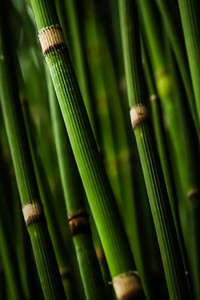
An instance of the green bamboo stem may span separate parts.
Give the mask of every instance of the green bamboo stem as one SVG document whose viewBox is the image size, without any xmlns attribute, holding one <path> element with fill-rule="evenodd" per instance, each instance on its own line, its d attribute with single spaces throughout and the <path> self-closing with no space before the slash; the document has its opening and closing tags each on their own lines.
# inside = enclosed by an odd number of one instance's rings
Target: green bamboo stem
<svg viewBox="0 0 200 300">
<path fill-rule="evenodd" d="M 140 171 L 136 164 L 139 162 L 136 150 L 133 145 L 129 142 L 132 132 L 130 127 L 126 126 L 125 121 L 126 113 L 122 110 L 124 109 L 120 101 L 114 71 L 114 67 L 105 34 L 101 25 L 101 20 L 93 20 L 95 24 L 97 32 L 96 41 L 92 47 L 99 45 L 99 53 L 100 66 L 105 84 L 105 91 L 108 97 L 107 106 L 112 129 L 112 134 L 114 142 L 116 160 L 117 164 L 117 173 L 119 174 L 120 194 L 120 202 L 118 199 L 118 206 L 120 210 L 123 222 L 128 236 L 135 261 L 144 289 L 148 291 L 148 296 L 153 299 L 160 294 L 160 284 L 164 290 L 163 278 L 162 271 L 162 263 L 160 258 L 156 235 L 144 184 L 139 182 Z M 143 233 L 147 229 L 149 239 L 143 239 Z M 131 155 L 131 151 L 135 151 L 135 160 Z M 93 12 L 92 19 L 96 15 Z M 107 132 L 107 126 L 103 133 Z M 93 80 L 97 80 L 96 76 Z M 138 176 L 136 174 L 138 170 Z"/>
<path fill-rule="evenodd" d="M 110 271 L 114 281 L 113 284 L 118 297 L 121 296 L 121 291 L 126 294 L 126 290 L 121 289 L 119 296 L 118 283 L 124 287 L 125 280 L 130 280 L 131 285 L 130 294 L 134 293 L 138 294 L 141 290 L 140 284 L 137 284 L 138 278 L 128 271 L 133 270 L 133 260 L 129 246 L 126 239 L 118 211 L 116 207 L 111 189 L 107 179 L 105 171 L 102 165 L 83 102 L 68 52 L 58 20 L 55 8 L 52 3 L 45 1 L 34 1 L 31 2 L 36 21 L 37 27 L 39 31 L 39 36 L 43 52 L 50 71 L 54 86 L 68 133 L 71 145 L 82 180 L 93 216 L 95 220 L 108 263 Z M 52 33 L 55 32 L 55 34 L 52 41 Z"/>
<path fill-rule="evenodd" d="M 181 109 L 182 100 L 185 96 L 179 72 L 177 70 L 173 55 L 170 62 L 172 71 L 173 81 L 176 86 L 176 99 L 177 106 L 176 111 L 180 113 L 177 114 L 182 130 L 181 134 L 179 130 L 179 135 L 183 135 L 182 138 L 186 142 L 184 146 L 184 150 L 181 151 L 180 146 L 175 144 L 173 149 L 177 158 L 177 179 L 179 179 L 182 198 L 179 202 L 182 205 L 180 213 L 180 217 L 182 218 L 181 212 L 188 216 L 186 220 L 183 216 L 182 224 L 182 228 L 185 240 L 186 247 L 187 249 L 191 275 L 190 275 L 193 286 L 194 294 L 197 300 L 200 296 L 199 282 L 200 272 L 200 267 L 199 252 L 200 248 L 199 237 L 199 213 L 200 207 L 199 203 L 200 197 L 199 172 L 199 164 L 198 137 L 193 134 L 194 128 L 192 121 L 188 116 L 188 112 L 187 108 Z M 183 118 L 178 115 L 183 114 Z M 187 120 L 187 122 L 183 120 Z"/>
<path fill-rule="evenodd" d="M 34 164 L 34 168 L 41 198 L 46 214 L 47 221 L 50 234 L 51 238 L 55 251 L 57 261 L 65 292 L 67 299 L 78 299 L 78 295 L 73 281 L 74 279 L 69 261 L 69 256 L 67 252 L 66 245 L 63 239 L 56 216 L 53 205 L 53 195 L 42 163 L 40 158 L 34 150 L 36 147 L 35 142 L 33 136 L 34 128 L 29 109 L 27 100 L 22 100 L 23 110 L 27 133 L 29 141 L 29 145 L 31 150 L 32 159 Z M 63 201 L 63 199 L 59 199 L 59 202 Z M 57 200 L 57 205 L 61 205 Z"/>
<path fill-rule="evenodd" d="M 2 58 L 0 71 L 1 73 L 0 79 L 1 77 L 1 102 L 4 120 L 16 177 L 18 187 L 25 220 L 32 244 L 38 271 L 44 295 L 46 299 L 65 299 L 64 292 L 51 242 L 41 204 L 33 168 L 32 162 L 23 120 L 22 112 L 20 108 L 20 104 L 17 87 L 17 80 L 13 67 L 15 64 L 14 55 L 12 51 L 9 27 L 7 15 L 7 7 L 5 2 L 1 0 L 1 27 L 0 37 L 1 55 Z"/>
<path fill-rule="evenodd" d="M 198 0 L 189 1 L 187 0 L 180 1 L 178 1 L 179 6 L 182 24 L 184 35 L 185 42 L 189 64 L 193 87 L 196 102 L 198 121 L 200 124 L 200 87 L 199 82 L 200 72 L 199 68 L 200 58 L 199 46 L 200 40 L 200 27 L 199 16 L 198 12 L 200 11 L 200 4 Z"/>
<path fill-rule="evenodd" d="M 0 192 L 1 198 L 0 221 L 0 241 L 1 257 L 3 264 L 3 268 L 8 287 L 10 291 L 10 295 L 11 299 L 25 299 L 25 291 L 23 290 L 23 286 L 21 280 L 20 275 L 15 248 L 15 241 L 11 235 L 12 230 L 11 227 L 12 223 L 8 222 L 7 217 L 9 214 L 9 209 L 12 209 L 8 205 L 9 196 L 5 188 L 7 184 L 5 180 L 5 173 L 3 177 L 2 171 L 0 173 Z M 4 171 L 5 165 L 2 161 L 2 153 L 0 153 L 0 170 Z"/>
<path fill-rule="evenodd" d="M 91 125 L 95 136 L 98 141 L 99 131 L 96 116 L 95 108 L 93 105 L 90 83 L 88 77 L 88 67 L 86 62 L 85 51 L 83 44 L 84 44 L 80 26 L 79 10 L 76 2 L 72 0 L 68 0 L 64 2 L 60 0 L 57 0 L 60 9 L 58 15 L 62 17 L 65 22 L 61 22 L 66 38 L 69 37 L 69 49 L 72 56 L 72 60 L 75 70 L 80 88 L 86 108 Z"/>
<path fill-rule="evenodd" d="M 191 78 L 190 74 L 190 70 L 186 51 L 181 28 L 179 22 L 176 22 L 175 18 L 172 17 L 171 8 L 168 2 L 163 0 L 156 0 L 157 5 L 159 9 L 164 23 L 165 29 L 170 41 L 177 60 L 186 91 L 187 97 L 187 101 L 185 101 L 189 103 L 190 108 L 193 118 L 198 135 L 199 135 L 199 125 L 197 108 L 197 104 L 195 101 L 195 97 Z M 156 30 L 157 32 L 157 27 Z"/>
<path fill-rule="evenodd" d="M 119 4 L 121 27 L 122 42 L 129 100 L 129 104 L 131 108 L 132 122 L 144 176 L 155 226 L 166 278 L 168 289 L 170 299 L 188 299 L 189 295 L 187 282 L 185 277 L 183 263 L 172 216 L 163 177 L 160 166 L 151 126 L 144 100 L 146 96 L 144 88 L 141 84 L 144 82 L 142 70 L 140 47 L 139 35 L 135 2 L 131 4 L 130 1 L 123 1 L 119 0 Z"/>
<path fill-rule="evenodd" d="M 58 158 L 58 160 L 65 200 L 69 221 L 73 241 L 75 248 L 81 276 L 84 288 L 86 299 L 102 299 L 102 297 L 106 298 L 106 294 L 102 276 L 94 248 L 90 227 L 84 201 L 85 197 L 82 184 L 80 177 L 70 144 L 56 97 L 50 76 L 47 76 L 48 80 L 49 99 L 52 122 Z"/>
<path fill-rule="evenodd" d="M 175 159 L 173 166 L 175 170 L 175 178 L 179 178 L 179 182 L 176 186 L 180 185 L 181 191 L 177 189 L 177 195 L 179 199 L 178 203 L 181 210 L 184 214 L 184 220 L 181 213 L 181 222 L 183 230 L 183 234 L 185 241 L 185 247 L 187 251 L 193 285 L 194 293 L 198 295 L 199 286 L 197 284 L 199 268 L 198 254 L 198 238 L 194 236 L 197 232 L 197 229 L 194 230 L 195 226 L 191 228 L 192 224 L 188 224 L 188 219 L 197 222 L 196 214 L 198 214 L 198 206 L 195 204 L 198 202 L 199 194 L 199 184 L 198 182 L 199 174 L 197 146 L 197 142 L 195 138 L 196 133 L 192 125 L 191 119 L 184 93 L 182 94 L 178 91 L 184 91 L 184 87 L 176 80 L 177 74 L 175 78 L 172 78 L 169 72 L 162 74 L 162 69 L 159 65 L 165 65 L 166 63 L 163 58 L 163 50 L 160 41 L 160 36 L 157 30 L 159 24 L 155 25 L 157 20 L 151 9 L 151 11 L 145 6 L 143 10 L 144 13 L 144 20 L 147 18 L 152 21 L 146 26 L 146 30 L 151 57 L 154 57 L 152 64 L 155 74 L 161 74 L 155 78 L 157 87 L 161 100 L 165 122 L 168 133 L 170 144 L 173 150 L 173 159 Z M 190 238 L 190 242 L 188 242 L 185 227 L 186 225 L 194 235 L 189 234 Z M 189 200 L 191 195 L 195 190 L 194 195 L 194 202 Z M 156 42 L 152 43 L 151 35 L 153 35 Z M 174 61 L 171 65 L 175 71 Z M 185 214 L 188 216 L 185 220 Z M 141 4 L 145 4 L 144 0 Z M 149 5 L 149 1 L 145 2 Z M 153 23 L 153 27 L 149 26 Z M 156 58 L 154 55 L 156 51 Z M 148 17 L 146 14 L 148 11 Z"/>
<path fill-rule="evenodd" d="M 156 140 L 158 150 L 163 172 L 164 177 L 169 198 L 172 211 L 173 217 L 177 232 L 181 248 L 184 255 L 184 260 L 186 260 L 186 256 L 183 241 L 183 237 L 180 226 L 180 222 L 178 213 L 177 192 L 175 185 L 174 177 L 169 149 L 169 144 L 168 146 L 166 132 L 164 126 L 163 114 L 160 100 L 153 77 L 153 73 L 152 68 L 150 64 L 149 58 L 146 52 L 146 49 L 143 44 L 143 53 L 145 62 L 144 67 L 145 77 L 147 81 L 149 95 L 149 99 L 151 107 L 152 118 Z"/>
<path fill-rule="evenodd" d="M 84 14 L 83 27 L 84 43 L 90 74 L 89 72 L 92 87 L 94 92 L 94 107 L 96 107 L 100 131 L 99 146 L 103 155 L 104 162 L 117 202 L 119 203 L 121 196 L 120 186 L 117 157 L 117 153 L 116 136 L 115 132 L 118 128 L 115 128 L 111 117 L 110 104 L 112 96 L 111 94 L 111 90 L 108 83 L 106 82 L 111 80 L 107 75 L 108 65 L 107 67 L 108 62 L 105 51 L 106 42 L 104 32 L 99 19 L 94 1 L 85 1 L 83 8 Z"/>
</svg>

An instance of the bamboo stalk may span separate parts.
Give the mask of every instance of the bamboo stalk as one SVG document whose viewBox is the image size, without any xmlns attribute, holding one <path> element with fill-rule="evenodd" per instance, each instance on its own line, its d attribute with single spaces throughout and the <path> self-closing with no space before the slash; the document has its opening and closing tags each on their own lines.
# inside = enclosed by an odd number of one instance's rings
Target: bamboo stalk
<svg viewBox="0 0 200 300">
<path fill-rule="evenodd" d="M 15 250 L 15 241 L 11 235 L 12 229 L 11 227 L 12 223 L 7 221 L 7 216 L 9 215 L 9 211 L 11 208 L 11 204 L 8 208 L 8 201 L 10 197 L 6 188 L 9 185 L 6 181 L 7 177 L 4 172 L 4 177 L 2 171 L 5 167 L 2 157 L 2 153 L 0 153 L 0 192 L 1 198 L 0 221 L 0 241 L 1 257 L 3 264 L 3 268 L 8 287 L 10 291 L 10 295 L 11 299 L 25 299 L 25 291 L 23 290 L 23 286 L 20 275 L 19 268 L 17 260 L 17 254 Z"/>
<path fill-rule="evenodd" d="M 42 202 L 45 210 L 48 223 L 49 230 L 51 238 L 55 251 L 57 261 L 65 292 L 67 299 L 78 299 L 78 294 L 73 281 L 74 281 L 72 267 L 69 262 L 69 256 L 66 248 L 66 244 L 62 237 L 58 222 L 58 218 L 56 216 L 53 205 L 54 200 L 48 180 L 42 163 L 40 158 L 34 150 L 36 147 L 35 142 L 33 136 L 33 128 L 34 128 L 29 109 L 27 100 L 22 100 L 24 116 L 29 143 L 35 171 L 37 181 L 40 193 Z M 65 201 L 63 199 L 59 199 L 59 203 L 57 200 L 57 205 L 61 206 L 61 201 Z"/>
<path fill-rule="evenodd" d="M 187 103 L 185 100 L 184 87 L 181 82 L 179 73 L 175 67 L 175 60 L 170 64 L 171 68 L 176 75 L 173 79 L 169 71 L 163 72 L 166 68 L 165 65 L 169 65 L 163 56 L 163 48 L 160 42 L 160 35 L 158 31 L 158 23 L 153 10 L 150 10 L 149 1 L 142 1 L 141 10 L 143 14 L 143 19 L 152 20 L 145 26 L 146 32 L 146 36 L 148 40 L 150 56 L 153 57 L 152 62 L 152 66 L 154 70 L 156 84 L 160 97 L 169 141 L 172 151 L 172 158 L 174 161 L 173 167 L 175 174 L 174 179 L 179 178 L 179 183 L 175 185 L 181 189 L 177 189 L 178 202 L 181 213 L 181 222 L 185 244 L 182 248 L 186 248 L 188 256 L 188 260 L 191 273 L 191 282 L 200 276 L 192 274 L 194 272 L 198 273 L 199 266 L 198 255 L 194 255 L 195 251 L 198 251 L 198 238 L 190 234 L 190 240 L 197 246 L 191 247 L 192 242 L 188 243 L 187 236 L 185 229 L 184 223 L 187 224 L 188 229 L 190 226 L 187 221 L 188 220 L 197 220 L 193 214 L 198 213 L 198 207 L 196 204 L 198 201 L 191 202 L 189 196 L 195 189 L 194 199 L 199 199 L 199 185 L 198 180 L 199 174 L 197 144 L 197 138 Z M 185 221 L 182 216 L 183 211 L 189 217 Z M 195 294 L 198 290 L 198 284 L 194 289 Z M 190 247 L 194 251 L 191 257 Z M 152 34 L 154 37 L 154 42 L 152 42 Z M 169 49 L 169 43 L 167 39 L 167 44 Z M 192 232 L 196 232 L 193 227 Z M 196 264 L 194 262 L 196 256 Z M 176 77 L 180 78 L 178 81 Z M 185 259 L 187 260 L 186 256 L 184 255 Z M 183 91 L 181 96 L 181 91 Z"/>
<path fill-rule="evenodd" d="M 1 54 L 3 57 L 0 70 L 1 74 L 1 102 L 4 120 L 14 167 L 25 221 L 31 240 L 40 279 L 44 295 L 46 299 L 65 299 L 64 292 L 51 242 L 48 231 L 41 203 L 37 186 L 27 138 L 23 121 L 23 117 L 20 105 L 18 92 L 16 75 L 13 71 L 13 66 L 15 66 L 14 53 L 13 55 L 11 44 L 9 26 L 7 14 L 7 4 L 3 1 L 1 1 L 1 27 L 0 38 Z"/>
<path fill-rule="evenodd" d="M 140 47 L 137 13 L 135 2 L 119 0 L 119 4 L 121 27 L 121 31 L 123 50 L 125 68 L 129 100 L 129 104 L 131 109 L 131 120 L 135 135 L 146 185 L 155 226 L 161 253 L 168 289 L 170 299 L 188 299 L 189 293 L 179 246 L 175 229 L 173 225 L 173 220 L 168 198 L 158 158 L 147 108 L 145 102 L 146 95 L 142 84 L 144 80 L 142 69 Z"/>
<path fill-rule="evenodd" d="M 141 293 L 141 286 L 137 277 L 132 273 L 133 265 L 133 260 L 130 249 L 125 236 L 124 231 L 117 208 L 115 204 L 112 192 L 102 165 L 89 122 L 83 102 L 77 82 L 68 52 L 53 4 L 46 1 L 31 1 L 32 7 L 39 33 L 39 37 L 43 52 L 50 71 L 57 96 L 68 133 L 73 152 L 76 160 L 92 213 L 94 217 L 113 280 L 114 289 L 119 299 L 124 295 L 135 295 Z M 126 287 L 128 281 L 129 290 Z"/>
<path fill-rule="evenodd" d="M 172 9 L 168 2 L 161 0 L 156 0 L 157 5 L 159 9 L 164 23 L 165 29 L 170 41 L 177 60 L 186 91 L 187 95 L 187 101 L 189 105 L 193 118 L 198 136 L 199 134 L 199 125 L 197 109 L 197 104 L 195 100 L 195 97 L 190 74 L 190 69 L 187 57 L 182 29 L 179 23 L 176 19 L 172 17 L 172 12 L 171 14 Z M 157 27 L 156 30 L 157 32 Z"/>
<path fill-rule="evenodd" d="M 198 0 L 190 1 L 186 0 L 178 1 L 179 6 L 184 36 L 188 59 L 190 68 L 190 72 L 192 79 L 193 88 L 195 96 L 197 111 L 199 124 L 200 122 L 200 87 L 199 82 L 200 72 L 199 68 L 200 58 L 199 46 L 200 38 L 200 25 L 198 12 L 200 11 L 200 4 Z"/>
<path fill-rule="evenodd" d="M 52 122 L 58 158 L 59 166 L 67 211 L 70 229 L 79 265 L 82 280 L 86 297 L 86 299 L 102 299 L 102 297 L 106 298 L 106 291 L 94 247 L 88 218 L 89 216 L 86 209 L 84 201 L 85 196 L 82 184 L 70 144 L 56 97 L 51 80 L 47 75 L 48 81 L 49 99 Z"/>
</svg>

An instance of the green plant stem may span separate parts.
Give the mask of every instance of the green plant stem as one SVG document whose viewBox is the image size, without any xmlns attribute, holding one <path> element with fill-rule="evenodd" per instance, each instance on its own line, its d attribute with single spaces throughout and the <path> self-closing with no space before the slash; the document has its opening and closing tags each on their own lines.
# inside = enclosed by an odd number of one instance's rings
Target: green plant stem
<svg viewBox="0 0 200 300">
<path fill-rule="evenodd" d="M 60 28 L 55 8 L 51 2 L 45 1 L 31 1 L 33 12 L 35 16 L 37 27 L 39 31 L 39 36 L 41 44 L 51 76 L 68 133 L 71 145 L 82 180 L 89 204 L 97 226 L 98 231 L 106 256 L 112 277 L 115 277 L 114 286 L 116 288 L 120 274 L 125 274 L 120 282 L 124 287 L 124 279 L 130 278 L 132 288 L 130 293 L 141 293 L 141 287 L 137 284 L 136 291 L 132 284 L 138 282 L 138 278 L 128 271 L 133 270 L 133 259 L 131 253 L 114 199 L 105 171 L 103 167 L 83 102 L 66 45 Z M 54 30 L 58 35 L 58 39 L 52 41 L 49 37 Z"/>
<path fill-rule="evenodd" d="M 187 96 L 186 102 L 188 102 L 192 115 L 198 135 L 199 135 L 200 130 L 198 118 L 197 105 L 195 98 L 192 82 L 190 74 L 190 70 L 186 52 L 185 45 L 182 32 L 182 28 L 180 26 L 179 22 L 176 22 L 175 18 L 172 17 L 171 8 L 168 2 L 164 0 L 156 0 L 157 5 L 160 11 L 168 37 L 170 41 L 177 60 L 186 92 Z M 145 9 L 146 13 L 149 9 Z M 157 27 L 156 30 L 157 32 Z"/>
<path fill-rule="evenodd" d="M 8 202 L 10 196 L 7 192 L 5 188 L 8 184 L 5 179 L 5 173 L 3 177 L 3 172 L 0 172 L 0 192 L 1 198 L 0 221 L 0 240 L 1 258 L 3 262 L 3 268 L 8 287 L 10 291 L 10 296 L 13 300 L 16 299 L 25 299 L 25 292 L 22 287 L 22 283 L 21 281 L 19 269 L 17 262 L 17 258 L 15 248 L 15 241 L 11 235 L 12 229 L 11 230 L 12 223 L 7 221 L 7 216 L 9 215 Z M 0 168 L 2 171 L 5 167 L 2 157 L 2 153 L 0 153 Z M 10 207 L 11 209 L 11 204 Z"/>
<path fill-rule="evenodd" d="M 184 271 L 183 263 L 172 216 L 171 210 L 158 157 L 153 134 L 150 122 L 144 100 L 146 96 L 144 88 L 142 84 L 144 81 L 142 69 L 139 34 L 137 12 L 135 2 L 119 0 L 119 4 L 121 27 L 122 42 L 125 68 L 129 100 L 129 104 L 133 113 L 132 120 L 135 136 L 148 194 L 153 218 L 156 230 L 162 258 L 168 289 L 170 299 L 188 299 L 189 295 L 187 283 Z"/>
<path fill-rule="evenodd" d="M 102 299 L 102 297 L 106 298 L 105 286 L 104 285 L 103 280 L 93 244 L 89 221 L 84 202 L 85 195 L 80 177 L 70 144 L 64 124 L 60 110 L 50 76 L 47 73 L 49 95 L 50 109 L 55 140 L 58 158 L 59 167 L 61 175 L 62 184 L 64 192 L 65 200 L 69 221 L 72 237 L 76 253 L 82 280 L 85 292 L 86 299 Z M 74 232 L 73 226 L 73 222 L 76 222 L 77 229 Z M 82 211 L 82 219 L 80 219 L 80 214 Z M 80 222 L 84 220 L 83 224 Z"/>
<path fill-rule="evenodd" d="M 73 276 L 70 264 L 65 242 L 63 240 L 56 215 L 54 210 L 53 203 L 54 199 L 51 190 L 43 165 L 40 158 L 34 150 L 36 147 L 35 142 L 33 137 L 34 127 L 30 113 L 27 100 L 22 100 L 23 109 L 25 122 L 31 151 L 32 159 L 34 164 L 34 168 L 39 189 L 41 197 L 42 202 L 45 210 L 48 223 L 49 230 L 51 238 L 55 251 L 56 257 L 64 288 L 67 299 L 78 299 L 78 295 L 75 288 L 73 280 Z M 56 202 L 58 206 L 58 203 L 61 207 L 61 203 Z M 59 202 L 63 200 L 64 199 L 59 199 Z"/>
<path fill-rule="evenodd" d="M 200 123 L 200 84 L 199 86 L 200 71 L 199 67 L 200 61 L 199 42 L 200 44 L 200 25 L 199 16 L 198 12 L 200 11 L 200 4 L 198 0 L 191 0 L 193 1 L 185 0 L 178 0 L 184 36 L 188 59 L 190 68 L 190 72 L 192 79 L 193 88 L 195 96 L 197 110 L 199 125 Z"/>
<path fill-rule="evenodd" d="M 23 208 L 24 216 L 32 244 L 38 271 L 44 295 L 46 299 L 65 299 L 64 291 L 60 277 L 47 226 L 42 209 L 34 172 L 32 160 L 24 125 L 22 112 L 20 106 L 16 75 L 13 69 L 15 65 L 15 61 L 10 35 L 7 11 L 7 3 L 2 0 L 0 9 L 1 15 L 0 19 L 1 23 L 0 41 L 1 57 L 2 57 L 0 70 L 1 98 L 1 102 L 4 120 L 16 177 L 18 187 L 21 201 Z M 30 212 L 29 208 L 34 209 L 33 217 Z"/>
</svg>

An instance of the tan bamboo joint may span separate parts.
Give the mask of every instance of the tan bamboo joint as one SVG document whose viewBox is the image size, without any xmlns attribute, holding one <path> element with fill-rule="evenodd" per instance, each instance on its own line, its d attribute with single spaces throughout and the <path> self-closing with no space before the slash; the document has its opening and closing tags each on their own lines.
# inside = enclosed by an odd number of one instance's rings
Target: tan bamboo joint
<svg viewBox="0 0 200 300">
<path fill-rule="evenodd" d="M 52 25 L 41 29 L 39 32 L 39 38 L 42 49 L 44 56 L 53 51 L 62 49 L 66 47 L 66 46 L 63 33 L 61 27 L 58 25 Z"/>
<path fill-rule="evenodd" d="M 146 106 L 140 103 L 131 108 L 130 113 L 131 121 L 133 129 L 134 129 L 139 125 L 142 123 L 146 122 L 149 118 L 149 116 L 148 111 Z"/>
<path fill-rule="evenodd" d="M 134 298 L 140 299 L 140 295 L 141 297 L 143 293 L 140 281 L 138 276 L 135 272 L 131 271 L 126 273 L 125 273 L 118 276 L 114 277 L 112 282 L 115 292 L 117 299 L 119 300 L 136 299 Z"/>
<path fill-rule="evenodd" d="M 42 220 L 44 220 L 44 214 L 42 205 L 40 203 L 36 203 L 36 202 L 34 203 L 28 203 L 25 205 L 24 205 L 23 209 L 22 209 L 25 222 L 25 223 L 27 227 L 34 223 L 36 223 Z"/>
<path fill-rule="evenodd" d="M 79 210 L 73 214 L 69 214 L 68 217 L 69 225 L 72 237 L 78 234 L 83 233 L 90 232 L 89 216 L 87 211 L 85 210 Z"/>
</svg>

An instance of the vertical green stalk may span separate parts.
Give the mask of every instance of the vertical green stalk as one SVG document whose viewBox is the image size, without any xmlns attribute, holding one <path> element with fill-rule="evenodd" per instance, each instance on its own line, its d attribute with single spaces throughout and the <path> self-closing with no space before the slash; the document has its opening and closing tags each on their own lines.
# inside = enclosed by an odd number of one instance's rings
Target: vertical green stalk
<svg viewBox="0 0 200 300">
<path fill-rule="evenodd" d="M 69 48 L 72 56 L 72 60 L 75 70 L 80 88 L 86 108 L 92 128 L 96 138 L 98 137 L 98 131 L 96 115 L 95 108 L 93 105 L 92 97 L 91 93 L 91 89 L 88 76 L 88 67 L 86 62 L 84 45 L 82 32 L 81 31 L 78 6 L 81 4 L 77 4 L 75 0 L 68 0 L 63 2 L 62 0 L 57 0 L 56 3 L 58 3 L 59 11 L 58 15 L 62 17 L 66 21 L 61 24 L 66 37 L 70 36 Z"/>
<path fill-rule="evenodd" d="M 4 120 L 14 167 L 18 187 L 25 221 L 31 240 L 37 267 L 44 295 L 46 299 L 65 299 L 64 291 L 60 277 L 47 226 L 39 195 L 28 143 L 19 98 L 16 75 L 14 71 L 15 61 L 10 34 L 7 3 L 5 1 L 1 1 L 0 13 L 1 13 L 0 39 L 1 63 L 0 68 L 1 102 Z"/>
<path fill-rule="evenodd" d="M 145 77 L 147 81 L 149 96 L 150 103 L 151 107 L 152 119 L 156 140 L 159 155 L 161 162 L 164 177 L 169 199 L 172 211 L 173 217 L 182 251 L 183 251 L 184 247 L 183 242 L 183 238 L 180 226 L 180 222 L 178 214 L 177 191 L 175 185 L 174 177 L 169 149 L 169 146 L 167 142 L 167 137 L 166 132 L 164 126 L 163 113 L 160 100 L 153 77 L 153 73 L 152 68 L 150 64 L 149 57 L 146 52 L 147 50 L 143 44 L 143 53 L 145 62 L 144 67 Z"/>
<path fill-rule="evenodd" d="M 0 212 L 0 247 L 1 257 L 3 264 L 3 268 L 8 287 L 10 291 L 10 296 L 13 300 L 24 299 L 25 297 L 25 293 L 23 289 L 19 271 L 19 267 L 17 263 L 17 254 L 15 250 L 15 242 L 16 242 L 11 234 L 12 232 L 12 225 L 13 221 L 12 218 L 7 219 L 9 214 L 9 210 L 12 209 L 11 205 L 10 192 L 8 195 L 8 182 L 6 182 L 6 178 L 8 181 L 8 176 L 5 175 L 5 170 L 3 176 L 3 171 L 5 167 L 2 156 L 2 152 L 0 148 L 0 194 L 1 199 Z M 8 206 L 8 201 L 10 202 Z"/>
<path fill-rule="evenodd" d="M 37 181 L 42 202 L 44 206 L 45 211 L 52 243 L 54 247 L 59 270 L 61 276 L 67 299 L 73 299 L 79 295 L 76 292 L 73 280 L 74 280 L 70 264 L 65 242 L 63 240 L 56 215 L 54 210 L 53 203 L 54 199 L 51 190 L 42 162 L 37 154 L 34 150 L 36 148 L 36 144 L 34 140 L 33 133 L 35 128 L 31 117 L 29 108 L 27 100 L 22 100 L 24 116 L 29 143 Z M 60 199 L 56 199 L 57 205 L 61 204 L 62 199 L 58 198 Z"/>
<path fill-rule="evenodd" d="M 175 175 L 173 179 L 179 178 L 179 183 L 176 182 L 176 188 L 180 185 L 181 191 L 177 189 L 178 204 L 179 208 L 181 205 L 190 218 L 186 221 L 187 225 L 189 220 L 195 220 L 194 215 L 190 213 L 196 211 L 190 208 L 193 202 L 195 208 L 198 201 L 190 201 L 190 196 L 195 190 L 194 199 L 199 199 L 199 183 L 198 181 L 199 175 L 197 143 L 197 138 L 186 99 L 184 86 L 182 84 L 177 71 L 177 66 L 175 60 L 170 65 L 167 60 L 167 56 L 163 56 L 164 49 L 161 41 L 162 35 L 159 31 L 159 24 L 157 16 L 154 11 L 150 9 L 153 2 L 143 0 L 142 2 L 139 2 L 144 24 L 144 35 L 146 38 L 155 78 L 155 83 L 160 97 L 165 125 L 167 131 L 169 144 L 172 150 L 172 159 L 174 160 L 173 169 Z M 190 251 L 191 243 L 185 242 L 185 247 L 188 254 L 188 261 L 191 262 L 191 258 Z M 193 264 L 191 271 L 193 275 L 193 269 L 197 271 L 199 263 Z M 199 239 L 190 234 L 190 240 L 197 241 Z M 177 74 L 173 79 L 170 70 L 171 70 Z M 169 41 L 167 38 L 166 45 L 169 49 Z M 183 236 L 186 238 L 185 230 L 183 230 Z M 185 223 L 180 215 L 182 224 Z M 192 259 L 194 261 L 194 251 Z M 179 80 L 175 79 L 178 75 Z M 169 69 L 165 69 L 167 65 Z M 198 254 L 196 258 L 198 262 Z M 147 18 L 149 22 L 146 22 Z"/>
<path fill-rule="evenodd" d="M 200 23 L 199 19 L 200 3 L 198 0 L 178 0 L 184 36 L 188 59 L 190 68 L 190 70 L 195 97 L 199 124 L 200 124 L 200 86 L 199 82 L 200 74 L 200 67 L 199 69 L 200 61 L 200 53 L 199 49 L 200 37 Z"/>
<path fill-rule="evenodd" d="M 79 265 L 80 272 L 85 292 L 86 299 L 99 299 L 106 298 L 105 285 L 104 287 L 103 279 L 96 255 L 94 247 L 88 218 L 89 216 L 86 210 L 84 201 L 85 195 L 80 177 L 70 144 L 56 97 L 50 76 L 47 76 L 48 84 L 50 109 L 57 153 L 59 166 L 67 211 L 69 220 L 69 224 L 74 245 Z"/>
<path fill-rule="evenodd" d="M 131 110 L 131 118 L 144 176 L 155 226 L 166 278 L 170 300 L 181 299 L 179 300 L 188 299 L 189 295 L 188 287 L 184 271 L 183 263 L 175 229 L 172 215 L 161 169 L 158 156 L 147 108 L 145 104 L 146 94 L 143 84 L 144 80 L 142 69 L 138 23 L 137 12 L 135 2 L 123 0 L 119 0 L 119 5 L 121 28 L 123 50 L 124 60 L 128 91 L 129 103 Z"/>
<path fill-rule="evenodd" d="M 37 27 L 39 31 L 39 37 L 42 48 L 53 82 L 61 110 L 65 123 L 74 155 L 89 203 L 105 253 L 113 280 L 114 288 L 118 298 L 127 295 L 139 294 L 141 291 L 141 287 L 137 277 L 132 271 L 133 267 L 133 260 L 123 227 L 105 171 L 103 167 L 87 115 L 71 62 L 68 50 L 66 46 L 53 3 L 45 0 L 31 1 L 33 12 L 35 16 Z M 127 280 L 130 284 L 129 292 L 127 290 Z"/>
<path fill-rule="evenodd" d="M 189 64 L 188 62 L 182 30 L 179 23 L 173 17 L 171 10 L 172 9 L 168 2 L 164 0 L 156 0 L 157 5 L 160 11 L 166 32 L 170 41 L 178 63 L 179 68 L 187 95 L 187 99 L 186 99 L 189 104 L 190 109 L 195 125 L 198 135 L 199 133 L 199 125 L 197 108 L 197 104 L 195 98 L 190 72 Z M 145 11 L 148 13 L 148 9 L 146 7 Z M 146 18 L 144 21 L 146 22 Z M 156 32 L 158 28 L 157 26 Z"/>
</svg>

